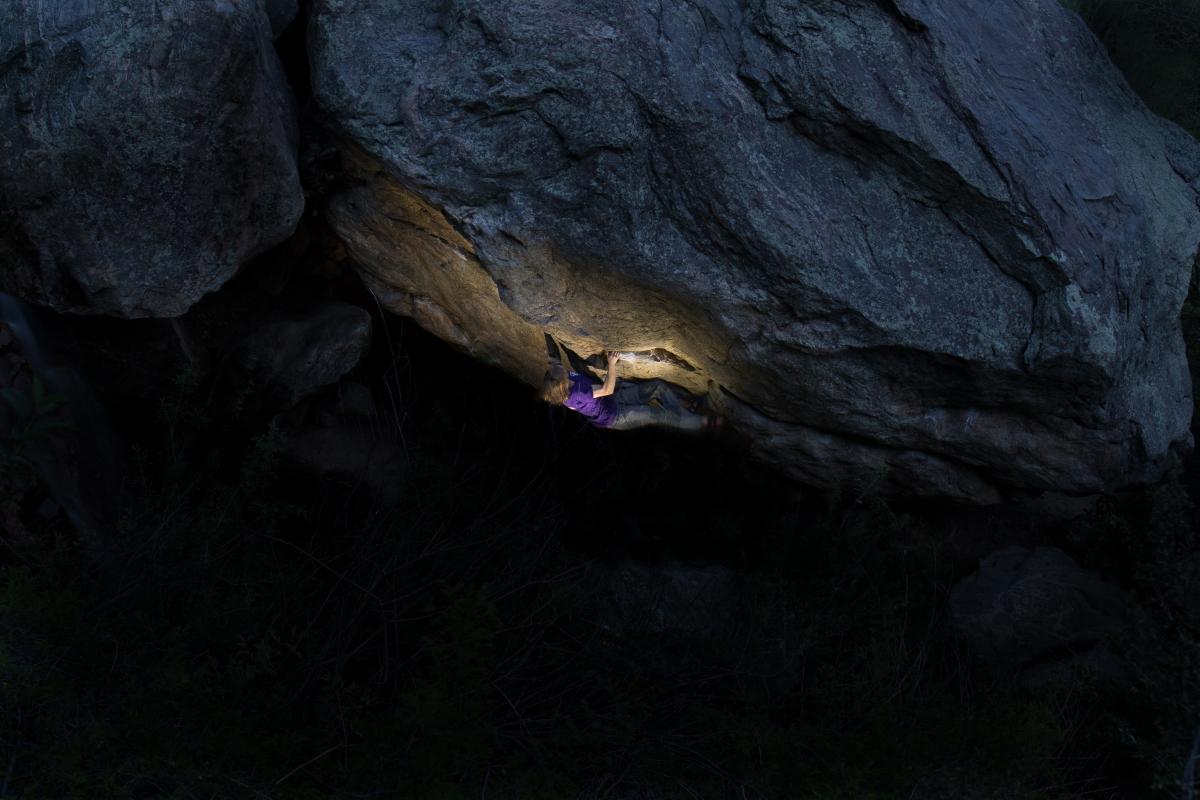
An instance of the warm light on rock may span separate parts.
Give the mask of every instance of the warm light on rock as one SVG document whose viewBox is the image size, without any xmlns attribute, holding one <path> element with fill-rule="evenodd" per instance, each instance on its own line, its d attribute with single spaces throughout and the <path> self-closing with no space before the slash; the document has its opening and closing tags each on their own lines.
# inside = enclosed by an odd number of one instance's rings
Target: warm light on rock
<svg viewBox="0 0 1200 800">
<path fill-rule="evenodd" d="M 1174 449 L 1190 447 L 1191 389 L 1177 317 L 1200 246 L 1200 148 L 1180 130 L 1145 110 L 1079 19 L 1049 1 L 970 6 L 905 2 L 832 8 L 778 3 L 645 6 L 620 0 L 587 4 L 451 3 L 398 14 L 389 2 L 317 3 L 308 30 L 315 95 L 343 132 L 361 185 L 333 197 L 330 214 L 368 281 L 386 306 L 414 316 L 439 336 L 528 380 L 543 366 L 542 330 L 584 356 L 606 349 L 665 354 L 629 362 L 635 376 L 664 378 L 696 392 L 715 381 L 736 427 L 751 437 L 758 454 L 806 481 L 826 486 L 888 468 L 885 491 L 985 502 L 1050 488 L 1083 494 L 1154 479 Z"/>
</svg>

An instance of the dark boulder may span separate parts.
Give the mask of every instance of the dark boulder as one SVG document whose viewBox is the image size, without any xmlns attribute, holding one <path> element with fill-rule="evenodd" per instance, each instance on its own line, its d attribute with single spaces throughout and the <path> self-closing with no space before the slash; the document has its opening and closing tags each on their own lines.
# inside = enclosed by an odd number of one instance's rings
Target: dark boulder
<svg viewBox="0 0 1200 800">
<path fill-rule="evenodd" d="M 230 348 L 225 392 L 251 391 L 267 406 L 280 410 L 288 408 L 322 388 L 334 384 L 357 365 L 369 347 L 371 339 L 371 318 L 368 312 L 357 306 L 341 302 L 327 302 L 289 314 L 271 314 Z"/>
<path fill-rule="evenodd" d="M 272 21 L 285 22 L 289 4 L 271 0 L 271 17 L 262 2 L 170 0 L 56 0 L 52 3 L 6 3 L 0 6 L 0 288 L 59 310 L 133 317 L 178 315 L 229 279 L 248 259 L 285 239 L 295 227 L 304 203 L 296 165 L 297 131 L 294 98 L 273 47 Z"/>
</svg>

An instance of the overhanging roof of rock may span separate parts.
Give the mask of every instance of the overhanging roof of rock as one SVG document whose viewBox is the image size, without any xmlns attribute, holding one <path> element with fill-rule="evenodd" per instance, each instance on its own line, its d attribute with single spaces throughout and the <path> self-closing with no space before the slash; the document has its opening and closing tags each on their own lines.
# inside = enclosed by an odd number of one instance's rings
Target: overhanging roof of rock
<svg viewBox="0 0 1200 800">
<path fill-rule="evenodd" d="M 980 485 L 1091 491 L 1156 474 L 1171 443 L 1187 440 L 1191 388 L 1176 318 L 1200 243 L 1197 146 L 1179 129 L 1145 111 L 1081 21 L 1050 0 L 1033 2 L 705 0 L 684 3 L 467 0 L 408 2 L 319 0 L 311 19 L 310 40 L 315 94 L 351 138 L 383 166 L 379 173 L 438 212 L 469 246 L 514 331 L 500 343 L 475 311 L 436 301 L 424 314 L 519 375 L 525 361 L 541 359 L 540 329 L 548 329 L 577 350 L 665 348 L 697 367 L 694 383 L 711 377 L 745 403 L 738 423 L 756 434 L 763 453 L 809 478 L 829 470 L 841 476 L 884 462 L 910 491 L 964 495 Z M 383 284 L 390 269 L 408 302 L 425 297 L 430 271 L 399 266 L 359 236 L 359 257 Z"/>
</svg>

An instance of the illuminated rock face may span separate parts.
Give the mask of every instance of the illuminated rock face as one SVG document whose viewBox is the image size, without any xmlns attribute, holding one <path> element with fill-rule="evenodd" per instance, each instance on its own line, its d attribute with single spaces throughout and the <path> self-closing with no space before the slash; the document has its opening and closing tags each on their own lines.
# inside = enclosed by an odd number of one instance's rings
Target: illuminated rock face
<svg viewBox="0 0 1200 800">
<path fill-rule="evenodd" d="M 316 0 L 308 41 L 316 96 L 353 144 L 351 170 L 362 182 L 331 200 L 331 218 L 381 300 L 464 348 L 532 381 L 544 366 L 543 329 L 580 351 L 662 349 L 675 358 L 637 368 L 697 390 L 711 377 L 760 453 L 806 481 L 827 485 L 889 467 L 885 491 L 987 502 L 1040 489 L 1097 492 L 1159 475 L 1169 449 L 1189 446 L 1192 400 L 1178 316 L 1200 243 L 1200 149 L 1183 131 L 1147 112 L 1080 20 L 1053 2 L 710 0 L 664 4 L 632 0 Z"/>
<path fill-rule="evenodd" d="M 30 2 L 0 2 L 0 288 L 59 310 L 137 317 L 177 315 L 230 278 L 250 258 L 285 239 L 293 230 L 305 204 L 295 162 L 297 135 L 294 100 L 272 44 L 272 24 L 284 26 L 296 4 L 278 0 L 68 0 Z"/>
</svg>

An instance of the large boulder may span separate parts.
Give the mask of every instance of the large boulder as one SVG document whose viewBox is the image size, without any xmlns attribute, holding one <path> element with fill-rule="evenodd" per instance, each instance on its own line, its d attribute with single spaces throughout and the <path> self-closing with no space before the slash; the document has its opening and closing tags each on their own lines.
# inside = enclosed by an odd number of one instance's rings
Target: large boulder
<svg viewBox="0 0 1200 800">
<path fill-rule="evenodd" d="M 1047 489 L 1086 494 L 1157 477 L 1172 449 L 1190 448 L 1191 386 L 1177 317 L 1200 246 L 1200 146 L 1174 125 L 1147 112 L 1080 19 L 1051 0 L 822 0 L 700 0 L 686 4 L 563 0 L 315 0 L 308 39 L 315 96 L 344 136 L 351 184 L 330 200 L 328 214 L 379 300 L 460 346 L 534 383 L 545 365 L 544 330 L 585 356 L 606 348 L 670 356 L 633 362 L 629 375 L 666 379 L 697 392 L 713 379 L 735 425 L 751 436 L 759 453 L 807 481 L 826 485 L 889 468 L 883 490 L 987 502 Z"/>
<path fill-rule="evenodd" d="M 203 295 L 220 287 L 250 258 L 286 238 L 294 228 L 305 204 L 296 166 L 297 132 L 295 102 L 273 47 L 272 23 L 287 24 L 288 3 L 258 0 L 57 0 L 52 3 L 17 2 L 0 4 L 0 288 L 60 310 L 137 317 L 179 315 Z"/>
</svg>

